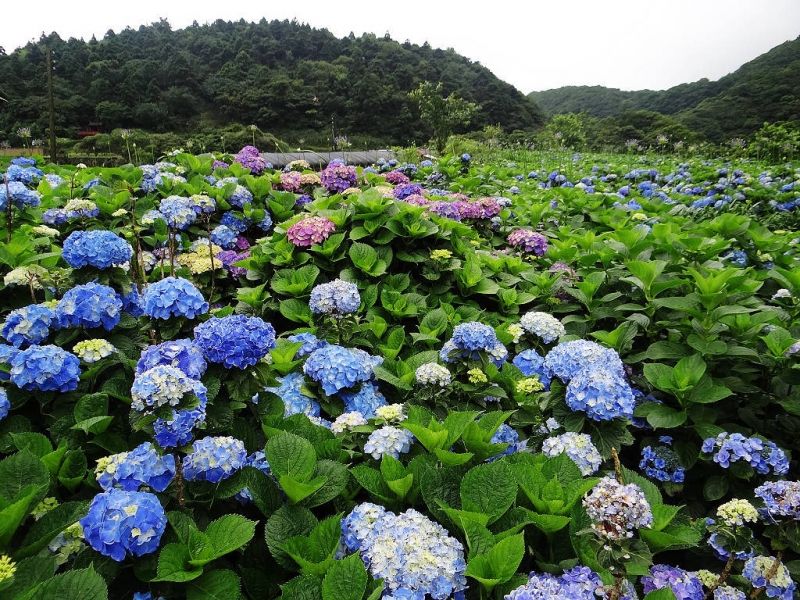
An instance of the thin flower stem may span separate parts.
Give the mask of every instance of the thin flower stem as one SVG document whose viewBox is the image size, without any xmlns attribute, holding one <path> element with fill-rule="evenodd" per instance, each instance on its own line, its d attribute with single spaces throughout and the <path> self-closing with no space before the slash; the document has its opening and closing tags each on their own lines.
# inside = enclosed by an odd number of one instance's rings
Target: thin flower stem
<svg viewBox="0 0 800 600">
<path fill-rule="evenodd" d="M 176 496 L 179 506 L 181 507 L 185 506 L 185 500 L 183 494 L 183 479 L 182 464 L 181 460 L 180 455 L 176 453 L 175 456 L 175 472 L 176 492 Z"/>
<path fill-rule="evenodd" d="M 710 598 L 713 594 L 716 589 L 727 579 L 731 572 L 735 558 L 735 555 L 732 551 L 728 558 L 725 566 L 722 572 L 716 582 L 709 589 L 704 596 L 704 600 Z"/>
<path fill-rule="evenodd" d="M 616 448 L 612 447 L 611 452 L 614 463 L 615 476 L 618 483 L 623 485 L 623 480 L 622 476 L 621 465 L 618 454 Z"/>
</svg>

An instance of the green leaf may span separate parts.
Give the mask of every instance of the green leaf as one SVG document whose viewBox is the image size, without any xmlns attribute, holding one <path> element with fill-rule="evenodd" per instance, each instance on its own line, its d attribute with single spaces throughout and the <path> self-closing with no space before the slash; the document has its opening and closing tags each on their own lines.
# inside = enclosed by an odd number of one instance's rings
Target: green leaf
<svg viewBox="0 0 800 600">
<path fill-rule="evenodd" d="M 289 299 L 281 300 L 279 307 L 280 313 L 285 317 L 291 321 L 311 325 L 313 321 L 311 310 L 307 302 L 303 302 L 296 299 L 293 298 Z"/>
<path fill-rule="evenodd" d="M 427 313 L 419 325 L 419 332 L 436 337 L 442 334 L 447 328 L 449 320 L 446 313 L 441 309 L 437 308 Z"/>
<path fill-rule="evenodd" d="M 13 502 L 6 505 L 0 511 L 0 549 L 5 549 L 9 544 L 18 527 L 27 516 L 29 512 L 38 501 L 39 501 L 47 491 L 40 486 L 32 485 L 22 489 Z"/>
<path fill-rule="evenodd" d="M 465 574 L 478 580 L 489 593 L 498 584 L 507 581 L 514 575 L 524 556 L 525 551 L 524 534 L 521 533 L 504 539 L 497 544 L 486 554 L 474 557 L 468 564 Z"/>
<path fill-rule="evenodd" d="M 213 546 L 210 539 L 206 534 L 201 532 L 196 529 L 190 529 L 189 536 L 187 542 L 187 547 L 189 551 L 190 558 L 189 563 L 192 566 L 201 566 L 206 564 L 215 558 L 215 554 Z"/>
<path fill-rule="evenodd" d="M 527 514 L 531 522 L 539 529 L 548 536 L 562 529 L 568 525 L 571 519 L 569 517 L 561 515 L 539 514 L 532 511 L 528 511 Z"/>
<path fill-rule="evenodd" d="M 189 583 L 186 596 L 187 600 L 230 600 L 239 598 L 240 590 L 240 579 L 233 571 L 221 569 L 217 569 L 206 573 Z"/>
<path fill-rule="evenodd" d="M 366 589 L 368 576 L 362 560 L 359 553 L 355 553 L 340 561 L 335 561 L 326 575 L 322 584 L 322 594 L 323 600 L 361 600 Z"/>
<path fill-rule="evenodd" d="M 341 523 L 342 513 L 321 521 L 308 536 L 295 536 L 283 544 L 283 549 L 300 565 L 302 573 L 322 576 L 327 572 L 333 561 L 341 539 Z"/>
<path fill-rule="evenodd" d="M 89 568 L 69 571 L 47 580 L 16 600 L 73 600 L 77 598 L 84 600 L 108 600 L 108 592 L 106 583 L 103 579 L 93 568 Z"/>
<path fill-rule="evenodd" d="M 656 531 L 661 531 L 669 524 L 680 511 L 682 507 L 662 504 L 652 506 L 653 522 L 652 529 Z"/>
<path fill-rule="evenodd" d="M 486 554 L 495 544 L 495 540 L 493 534 L 483 525 L 470 519 L 464 519 L 460 525 L 465 535 L 469 550 L 469 558 L 470 560 L 475 556 Z"/>
<path fill-rule="evenodd" d="M 26 451 L 39 458 L 41 458 L 54 451 L 52 445 L 49 439 L 45 436 L 41 434 L 32 432 L 15 433 L 11 432 L 11 437 L 16 448 L 20 451 Z"/>
<path fill-rule="evenodd" d="M 271 554 L 280 565 L 288 569 L 296 569 L 296 563 L 282 548 L 284 543 L 293 537 L 307 535 L 314 529 L 318 522 L 316 518 L 309 509 L 298 506 L 284 506 L 277 510 L 268 520 L 265 527 L 265 538 Z"/>
<path fill-rule="evenodd" d="M 13 579 L 10 586 L 3 590 L 5 597 L 10 598 L 15 598 L 20 597 L 26 592 L 35 588 L 39 584 L 43 583 L 53 577 L 56 569 L 55 558 L 52 556 L 33 556 L 17 562 Z"/>
<path fill-rule="evenodd" d="M 152 581 L 188 582 L 200 576 L 203 572 L 202 567 L 194 568 L 190 563 L 191 558 L 188 546 L 181 544 L 173 543 L 165 545 L 159 556 L 157 571 L 157 577 Z"/>
<path fill-rule="evenodd" d="M 358 242 L 354 242 L 351 246 L 348 253 L 354 265 L 363 271 L 368 272 L 375 264 L 378 259 L 377 250 L 366 244 Z"/>
<path fill-rule="evenodd" d="M 45 490 L 49 487 L 50 477 L 48 470 L 39 458 L 29 452 L 20 452 L 0 461 L 0 496 L 8 502 L 15 500 L 21 491 L 31 485 L 41 487 Z"/>
<path fill-rule="evenodd" d="M 729 482 L 726 477 L 716 476 L 712 476 L 707 479 L 703 487 L 703 495 L 706 500 L 711 502 L 712 501 L 718 500 L 726 494 L 729 488 Z"/>
<path fill-rule="evenodd" d="M 281 475 L 279 478 L 279 483 L 291 503 L 295 504 L 314 494 L 318 490 L 326 483 L 327 477 L 317 477 L 310 481 L 299 481 L 289 475 Z"/>
<path fill-rule="evenodd" d="M 504 461 L 499 460 L 488 464 L 479 465 L 471 469 L 466 474 L 461 485 L 461 492 L 462 508 L 467 511 L 482 513 L 489 517 L 489 523 L 492 523 L 501 517 L 516 499 L 518 486 L 510 468 Z"/>
<path fill-rule="evenodd" d="M 59 470 L 57 477 L 60 483 L 72 491 L 74 491 L 86 476 L 87 466 L 87 461 L 85 453 L 80 450 L 68 450 L 65 455 L 64 460 Z"/>
<path fill-rule="evenodd" d="M 696 404 L 707 404 L 716 402 L 733 394 L 731 390 L 724 386 L 717 386 L 713 384 L 711 377 L 704 375 L 691 391 L 687 397 L 687 401 Z"/>
<path fill-rule="evenodd" d="M 349 470 L 359 484 L 363 488 L 375 499 L 383 503 L 390 502 L 393 500 L 392 493 L 380 472 L 365 465 L 358 465 Z"/>
<path fill-rule="evenodd" d="M 648 422 L 654 429 L 661 428 L 673 428 L 678 427 L 686 421 L 687 417 L 686 412 L 682 410 L 679 411 L 664 405 L 655 405 L 648 413 L 646 418 Z"/>
<path fill-rule="evenodd" d="M 59 505 L 45 514 L 31 526 L 20 544 L 20 549 L 13 554 L 18 559 L 33 555 L 43 548 L 65 529 L 76 522 L 86 514 L 89 503 L 87 500 L 80 502 L 68 502 Z"/>
<path fill-rule="evenodd" d="M 676 596 L 670 587 L 666 587 L 661 589 L 653 591 L 645 595 L 643 600 L 676 600 Z"/>
<path fill-rule="evenodd" d="M 314 507 L 324 504 L 334 499 L 344 491 L 350 480 L 350 475 L 346 466 L 336 461 L 324 459 L 326 460 L 319 460 L 316 465 L 315 477 L 324 479 L 323 485 L 317 489 L 314 493 L 307 497 L 302 501 L 305 506 Z"/>
<path fill-rule="evenodd" d="M 679 389 L 685 389 L 693 386 L 700 381 L 706 370 L 706 365 L 700 354 L 694 354 L 690 356 L 682 358 L 676 365 L 673 372 L 673 379 Z"/>
<path fill-rule="evenodd" d="M 322 583 L 318 577 L 311 575 L 304 575 L 290 580 L 286 583 L 280 586 L 282 593 L 281 600 L 323 600 L 321 587 Z"/>
<path fill-rule="evenodd" d="M 107 394 L 102 393 L 86 394 L 80 398 L 73 409 L 73 413 L 76 422 L 78 422 L 95 417 L 108 415 L 108 398 Z"/>
<path fill-rule="evenodd" d="M 312 445 L 308 440 L 292 433 L 282 433 L 269 439 L 265 452 L 267 460 L 273 473 L 277 476 L 288 475 L 293 479 L 299 482 L 307 482 L 313 474 L 316 464 L 316 454 Z"/>
<path fill-rule="evenodd" d="M 215 554 L 215 559 L 240 548 L 249 542 L 254 537 L 256 522 L 235 514 L 232 514 L 224 516 L 209 524 L 205 531 L 212 544 Z"/>
</svg>

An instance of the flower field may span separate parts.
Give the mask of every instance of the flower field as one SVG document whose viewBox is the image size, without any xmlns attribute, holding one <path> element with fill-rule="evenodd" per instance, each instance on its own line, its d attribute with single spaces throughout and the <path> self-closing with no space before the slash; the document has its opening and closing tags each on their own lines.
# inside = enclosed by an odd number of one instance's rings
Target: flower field
<svg viewBox="0 0 800 600">
<path fill-rule="evenodd" d="M 800 167 L 723 159 L 498 152 L 480 163 L 466 154 L 413 164 L 392 161 L 363 168 L 334 162 L 318 173 L 300 162 L 275 170 L 250 146 L 231 156 L 173 153 L 157 164 L 105 169 L 46 165 L 21 157 L 0 168 L 0 469 L 0 597 L 14 599 L 283 598 L 295 600 L 460 599 L 793 599 L 800 570 L 800 484 L 796 480 L 800 424 L 800 226 Z"/>
</svg>

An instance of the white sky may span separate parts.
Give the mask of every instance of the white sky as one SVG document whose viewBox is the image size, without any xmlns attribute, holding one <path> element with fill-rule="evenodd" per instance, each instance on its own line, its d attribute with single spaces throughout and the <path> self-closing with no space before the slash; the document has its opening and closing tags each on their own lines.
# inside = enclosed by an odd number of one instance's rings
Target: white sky
<svg viewBox="0 0 800 600">
<path fill-rule="evenodd" d="M 326 28 L 338 37 L 369 32 L 381 36 L 388 31 L 394 40 L 454 49 L 474 61 L 479 62 L 524 93 L 570 85 L 602 85 L 629 90 L 662 89 L 703 78 L 718 79 L 775 46 L 800 35 L 800 0 L 458 0 L 401 0 L 397 1 L 313 0 L 254 0 L 232 3 L 208 0 L 39 0 L 33 4 L 5 1 L 0 22 L 0 45 L 8 52 L 55 30 L 63 39 L 101 37 L 110 29 L 118 32 L 128 26 L 134 28 L 166 18 L 174 29 L 217 20 L 296 19 L 317 28 Z"/>
</svg>

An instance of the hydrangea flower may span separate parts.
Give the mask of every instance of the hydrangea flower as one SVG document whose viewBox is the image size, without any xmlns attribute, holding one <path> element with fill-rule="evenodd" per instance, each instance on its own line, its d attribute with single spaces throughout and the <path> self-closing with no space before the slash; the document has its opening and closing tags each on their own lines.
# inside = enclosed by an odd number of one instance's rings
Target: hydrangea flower
<svg viewBox="0 0 800 600">
<path fill-rule="evenodd" d="M 171 228 L 179 230 L 184 230 L 197 220 L 197 214 L 192 204 L 190 198 L 174 195 L 162 199 L 159 205 L 159 211 L 164 217 L 167 223 Z"/>
<path fill-rule="evenodd" d="M 343 433 L 346 431 L 351 431 L 356 427 L 369 424 L 364 415 L 357 411 L 352 411 L 350 412 L 346 412 L 335 419 L 331 426 L 331 431 L 335 434 Z"/>
<path fill-rule="evenodd" d="M 276 347 L 275 331 L 272 325 L 257 317 L 247 317 L 243 315 L 232 315 L 221 318 L 212 318 L 194 328 L 194 342 L 200 349 L 207 360 L 221 364 L 226 368 L 236 367 L 242 369 L 255 364 Z"/>
<path fill-rule="evenodd" d="M 551 376 L 546 371 L 544 367 L 544 358 L 531 348 L 523 351 L 516 356 L 512 362 L 522 373 L 526 377 L 536 376 L 541 384 L 543 385 L 545 390 L 549 389 L 551 381 Z"/>
<path fill-rule="evenodd" d="M 491 444 L 508 444 L 507 448 L 500 453 L 486 459 L 488 463 L 505 455 L 509 455 L 522 450 L 527 446 L 527 440 L 520 442 L 519 433 L 513 428 L 503 422 L 497 429 L 490 440 Z"/>
<path fill-rule="evenodd" d="M 793 481 L 779 480 L 781 481 L 767 482 L 753 490 L 755 495 L 764 501 L 765 508 L 760 511 L 769 522 L 775 522 L 777 517 L 788 517 L 795 520 L 800 520 L 800 481 Z"/>
<path fill-rule="evenodd" d="M 358 182 L 355 167 L 345 165 L 340 162 L 332 161 L 319 175 L 322 186 L 331 193 L 340 193 L 349 188 L 356 187 Z"/>
<path fill-rule="evenodd" d="M 99 459 L 95 472 L 96 480 L 104 491 L 117 487 L 127 491 L 138 491 L 142 485 L 146 485 L 159 492 L 163 492 L 172 480 L 175 474 L 175 458 L 172 454 L 159 455 L 150 442 L 145 442 L 129 452 L 123 452 Z"/>
<path fill-rule="evenodd" d="M 244 466 L 255 468 L 275 479 L 273 475 L 269 464 L 266 459 L 264 451 L 259 450 L 250 455 L 246 458 Z M 236 493 L 234 497 L 242 504 L 246 504 L 253 500 L 252 494 L 249 489 L 245 487 L 241 491 Z"/>
<path fill-rule="evenodd" d="M 184 372 L 177 368 L 163 364 L 159 364 L 135 377 L 131 388 L 132 408 L 139 411 L 150 412 L 159 407 L 167 405 L 174 407 L 178 406 L 187 394 L 192 394 L 202 401 L 206 400 L 206 387 L 199 381 L 188 377 Z"/>
<path fill-rule="evenodd" d="M 283 377 L 279 377 L 280 387 L 268 387 L 264 389 L 279 396 L 284 403 L 285 409 L 284 416 L 285 418 L 295 414 L 304 414 L 317 417 L 320 415 L 320 405 L 312 398 L 306 395 L 302 390 L 305 385 L 304 375 L 296 373 L 290 373 Z"/>
<path fill-rule="evenodd" d="M 12 181 L 7 184 L 8 188 L 8 195 L 6 185 L 0 185 L 0 211 L 6 211 L 8 204 L 8 199 L 10 198 L 11 204 L 21 210 L 27 207 L 36 207 L 40 205 L 41 201 L 41 194 L 34 190 L 27 188 L 24 183 L 16 181 Z"/>
<path fill-rule="evenodd" d="M 615 418 L 632 418 L 635 404 L 633 393 L 628 383 L 614 371 L 596 367 L 589 367 L 577 373 L 568 383 L 566 393 L 566 403 L 571 410 L 585 412 L 589 418 L 597 421 L 608 420 Z"/>
<path fill-rule="evenodd" d="M 615 540 L 632 537 L 634 529 L 652 527 L 653 517 L 650 506 L 639 486 L 633 483 L 625 485 L 619 483 L 612 477 L 603 477 L 593 489 L 584 496 L 582 502 L 592 523 L 591 527 L 602 536 Z"/>
<path fill-rule="evenodd" d="M 602 458 L 599 452 L 592 442 L 591 437 L 587 434 L 568 432 L 563 434 L 545 439 L 543 443 L 542 452 L 549 457 L 555 457 L 564 452 L 578 466 L 583 476 L 592 475 L 598 470 L 602 462 Z"/>
<path fill-rule="evenodd" d="M 287 239 L 294 245 L 300 247 L 309 247 L 315 244 L 319 244 L 326 240 L 335 229 L 334 223 L 325 217 L 315 216 L 311 216 L 305 218 L 291 226 L 287 231 Z"/>
<path fill-rule="evenodd" d="M 546 313 L 540 312 L 528 312 L 520 319 L 520 325 L 528 332 L 541 338 L 544 343 L 549 344 L 566 334 L 564 326 L 558 319 Z"/>
<path fill-rule="evenodd" d="M 65 529 L 60 533 L 48 544 L 48 548 L 53 555 L 56 565 L 63 565 L 69 560 L 71 556 L 76 555 L 86 547 L 83 529 L 78 521 Z"/>
<path fill-rule="evenodd" d="M 445 367 L 436 363 L 425 363 L 416 369 L 415 376 L 418 383 L 422 385 L 433 385 L 441 387 L 445 387 L 450 384 L 452 380 L 452 376 L 449 370 Z"/>
<path fill-rule="evenodd" d="M 79 342 L 73 347 L 73 351 L 76 356 L 86 363 L 91 364 L 109 356 L 116 352 L 116 348 L 106 340 L 102 339 L 92 339 Z"/>
<path fill-rule="evenodd" d="M 380 460 L 385 454 L 397 459 L 399 458 L 400 453 L 407 453 L 410 449 L 410 445 L 414 438 L 412 434 L 406 430 L 386 425 L 371 433 L 364 447 L 365 454 L 370 454 L 376 460 Z"/>
<path fill-rule="evenodd" d="M 467 584 L 465 575 L 466 565 L 463 546 L 442 527 L 412 508 L 397 515 L 371 503 L 364 503 L 357 506 L 342 522 L 342 536 L 345 544 L 350 551 L 360 550 L 362 559 L 375 579 L 384 579 L 384 597 L 391 595 L 396 598 L 423 598 L 428 594 L 435 600 L 460 597 Z"/>
<path fill-rule="evenodd" d="M 289 336 L 288 339 L 291 342 L 304 344 L 296 351 L 295 359 L 305 356 L 317 349 L 328 345 L 328 341 L 318 339 L 314 334 L 306 332 L 301 333 Z"/>
<path fill-rule="evenodd" d="M 242 441 L 229 436 L 205 437 L 193 443 L 193 451 L 184 458 L 183 469 L 185 478 L 190 481 L 201 480 L 216 483 L 230 476 L 245 465 L 247 454 Z"/>
<path fill-rule="evenodd" d="M 766 593 L 768 597 L 783 600 L 792 600 L 794 596 L 795 585 L 788 570 L 785 565 L 781 563 L 778 567 L 774 575 L 767 581 L 766 577 L 774 566 L 775 557 L 758 556 L 749 559 L 745 564 L 742 574 L 756 588 L 766 587 Z"/>
<path fill-rule="evenodd" d="M 472 360 L 480 360 L 483 351 L 497 367 L 501 367 L 507 357 L 508 353 L 504 345 L 497 340 L 496 334 L 493 328 L 478 322 L 468 322 L 457 325 L 454 330 L 452 338 L 445 343 L 440 352 L 441 359 L 445 362 L 451 362 L 455 358 L 466 358 Z"/>
<path fill-rule="evenodd" d="M 397 403 L 388 405 L 381 406 L 375 409 L 375 417 L 384 421 L 398 423 L 408 419 L 404 412 L 405 409 L 404 404 Z"/>
<path fill-rule="evenodd" d="M 646 475 L 660 481 L 667 482 L 682 483 L 685 478 L 685 468 L 680 464 L 677 456 L 673 450 L 667 446 L 646 446 L 642 451 L 639 467 L 646 473 Z"/>
<path fill-rule="evenodd" d="M 239 208 L 243 208 L 245 204 L 252 204 L 253 200 L 253 195 L 248 189 L 238 183 L 238 180 L 234 177 L 226 177 L 216 182 L 216 187 L 220 188 L 224 188 L 231 183 L 237 184 L 227 199 L 228 203 Z"/>
<path fill-rule="evenodd" d="M 534 572 L 530 573 L 528 581 L 505 596 L 505 600 L 555 600 L 561 598 L 571 600 L 596 600 L 604 595 L 603 583 L 598 574 L 587 567 L 575 566 L 572 570 L 566 571 L 558 577 L 548 573 L 541 574 Z M 619 600 L 629 600 L 635 598 L 635 594 L 631 595 L 630 589 L 623 588 L 623 594 Z"/>
<path fill-rule="evenodd" d="M 725 585 L 721 585 L 714 590 L 714 600 L 746 600 L 747 597 L 745 593 L 731 586 Z"/>
<path fill-rule="evenodd" d="M 173 409 L 170 419 L 157 418 L 153 425 L 155 441 L 163 448 L 179 447 L 188 444 L 194 437 L 194 430 L 201 427 L 205 424 L 206 412 L 206 400 L 204 395 L 198 405 L 190 409 Z"/>
<path fill-rule="evenodd" d="M 520 246 L 526 252 L 531 252 L 540 257 L 546 253 L 548 246 L 547 238 L 540 233 L 524 229 L 518 229 L 513 231 L 509 234 L 507 239 L 509 244 L 513 246 Z"/>
<path fill-rule="evenodd" d="M 346 412 L 353 411 L 359 412 L 367 418 L 371 418 L 376 415 L 375 411 L 379 408 L 387 405 L 386 399 L 380 392 L 376 385 L 370 382 L 365 382 L 357 393 L 353 393 L 341 391 L 338 395 L 344 400 Z"/>
<path fill-rule="evenodd" d="M 372 377 L 374 367 L 380 365 L 382 361 L 382 357 L 374 357 L 359 349 L 351 349 L 336 345 L 328 345 L 311 353 L 303 366 L 303 372 L 313 380 L 320 384 L 327 395 L 332 395 L 345 388 L 351 387 L 357 383 L 367 381 Z"/>
<path fill-rule="evenodd" d="M 95 230 L 91 231 L 76 231 L 72 233 L 64 240 L 62 252 L 62 256 L 69 266 L 76 268 L 91 266 L 102 270 L 117 265 L 121 265 L 129 261 L 133 254 L 133 249 L 128 242 L 111 231 L 105 230 Z"/>
<path fill-rule="evenodd" d="M 167 365 L 179 369 L 190 378 L 199 380 L 207 369 L 207 364 L 200 348 L 188 339 L 168 340 L 160 344 L 148 346 L 142 353 L 136 367 L 135 374 L 139 375 L 152 368 L 159 365 Z"/>
<path fill-rule="evenodd" d="M 129 553 L 135 556 L 140 556 L 156 551 L 166 527 L 167 521 L 164 510 L 155 495 L 145 492 L 131 492 L 114 488 L 96 495 L 92 501 L 87 516 L 78 521 L 83 529 L 85 539 L 91 547 L 102 554 L 120 563 Z"/>
<path fill-rule="evenodd" d="M 309 305 L 313 313 L 331 315 L 338 318 L 356 312 L 360 306 L 361 300 L 356 284 L 337 279 L 331 282 L 315 286 L 311 292 Z"/>
<path fill-rule="evenodd" d="M 173 317 L 183 316 L 192 319 L 198 315 L 206 313 L 209 308 L 200 291 L 189 281 L 183 278 L 167 277 L 157 282 L 149 285 L 144 292 L 144 314 L 152 318 L 168 320 Z"/>
<path fill-rule="evenodd" d="M 1 420 L 8 416 L 11 407 L 10 402 L 8 398 L 6 390 L 0 386 L 0 420 Z"/>
<path fill-rule="evenodd" d="M 225 225 L 220 225 L 211 230 L 211 239 L 213 243 L 225 249 L 230 249 L 235 248 L 236 244 L 237 235 L 236 231 Z"/>
<path fill-rule="evenodd" d="M 698 577 L 693 573 L 679 568 L 666 565 L 653 565 L 650 569 L 650 575 L 642 578 L 645 594 L 650 593 L 652 591 L 669 587 L 675 595 L 677 600 L 703 600 L 704 596 L 702 584 Z"/>
<path fill-rule="evenodd" d="M 241 164 L 245 168 L 249 169 L 252 175 L 261 175 L 267 168 L 271 166 L 260 154 L 257 148 L 253 146 L 247 145 L 240 150 L 235 157 L 233 162 Z"/>
<path fill-rule="evenodd" d="M 785 475 L 789 469 L 789 462 L 784 452 L 771 441 L 766 442 L 756 437 L 749 438 L 741 434 L 722 432 L 715 438 L 705 438 L 701 449 L 705 454 L 713 453 L 713 461 L 717 463 L 724 468 L 729 468 L 732 462 L 745 461 L 760 474 L 768 474 L 771 467 L 775 475 Z"/>
<path fill-rule="evenodd" d="M 98 283 L 91 282 L 73 288 L 67 291 L 57 305 L 55 312 L 55 322 L 62 328 L 73 326 L 78 327 L 95 328 L 100 326 L 109 331 L 115 327 L 120 321 L 122 308 L 122 302 L 112 288 Z"/>
<path fill-rule="evenodd" d="M 558 377 L 562 382 L 567 383 L 579 372 L 590 367 L 601 366 L 607 370 L 612 370 L 622 375 L 624 371 L 624 366 L 617 353 L 612 349 L 606 348 L 594 342 L 583 340 L 575 340 L 559 344 L 549 351 L 545 357 L 543 366 L 544 372 L 549 378 Z"/>
<path fill-rule="evenodd" d="M 16 352 L 7 361 L 11 366 L 10 381 L 19 387 L 26 390 L 54 391 L 65 392 L 77 389 L 80 375 L 80 361 L 78 357 L 54 345 L 39 346 L 33 345 L 27 349 Z"/>
<path fill-rule="evenodd" d="M 7 315 L 1 331 L 3 337 L 11 344 L 18 348 L 24 345 L 30 345 L 39 344 L 49 336 L 49 327 L 55 315 L 48 306 L 41 304 L 31 304 L 31 305 L 12 311 Z"/>
</svg>

